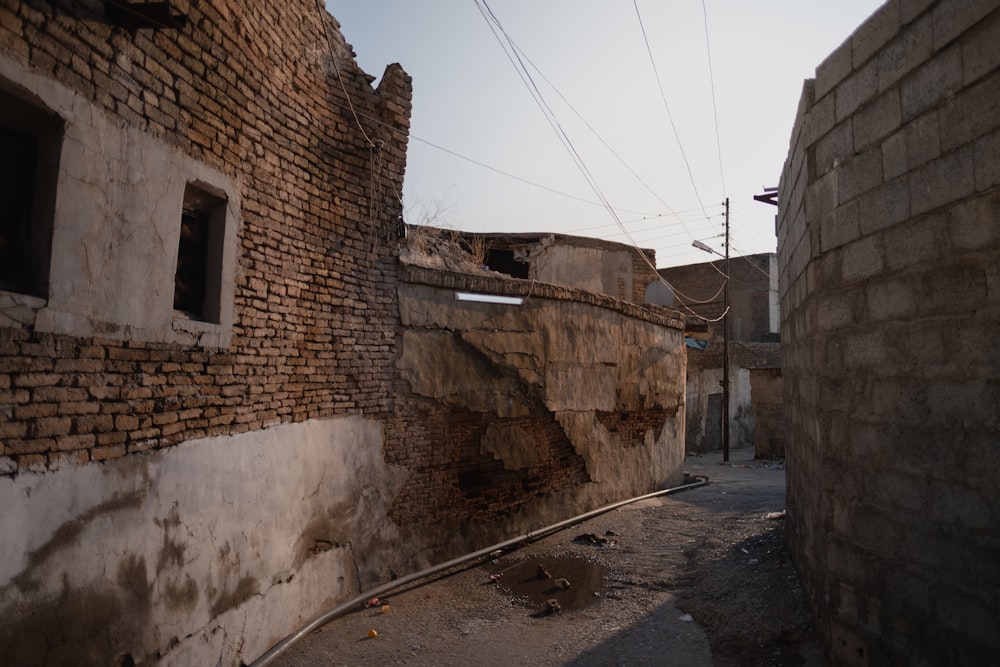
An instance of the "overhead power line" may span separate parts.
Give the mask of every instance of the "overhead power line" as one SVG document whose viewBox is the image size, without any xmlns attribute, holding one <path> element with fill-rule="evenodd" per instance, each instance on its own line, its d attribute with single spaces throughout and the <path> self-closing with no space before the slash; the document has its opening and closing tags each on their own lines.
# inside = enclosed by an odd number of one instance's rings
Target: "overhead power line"
<svg viewBox="0 0 1000 667">
<path fill-rule="evenodd" d="M 673 118 L 651 48 L 641 14 L 639 9 L 637 0 L 633 0 L 633 4 L 656 81 L 664 107 L 680 153 L 686 168 L 693 190 L 701 208 L 704 212 L 705 206 L 698 190 L 690 164 L 684 151 L 676 125 Z"/>
<path fill-rule="evenodd" d="M 707 55 L 708 59 L 709 76 L 711 92 L 713 111 L 720 177 L 723 194 L 727 192 L 725 183 L 718 118 L 718 111 L 716 99 L 709 33 L 706 1 L 702 0 L 702 4 Z"/>
<path fill-rule="evenodd" d="M 529 91 L 537 105 L 569 154 L 575 164 L 597 197 L 605 204 L 605 208 L 621 229 L 635 250 L 644 261 L 656 274 L 663 285 L 680 298 L 693 302 L 690 298 L 682 294 L 660 277 L 655 265 L 636 242 L 597 183 L 595 178 L 578 152 L 551 109 L 524 63 L 524 60 L 500 22 L 485 0 L 474 0 L 476 5 L 497 41 Z M 694 316 L 700 319 L 707 319 L 689 308 L 683 302 L 679 304 Z M 699 203 L 704 213 L 704 205 L 699 198 Z"/>
</svg>

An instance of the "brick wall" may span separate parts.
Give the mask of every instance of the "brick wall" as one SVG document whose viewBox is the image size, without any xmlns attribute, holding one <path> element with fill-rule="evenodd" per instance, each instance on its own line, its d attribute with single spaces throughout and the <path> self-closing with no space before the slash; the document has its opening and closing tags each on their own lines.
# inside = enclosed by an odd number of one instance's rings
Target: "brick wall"
<svg viewBox="0 0 1000 667">
<path fill-rule="evenodd" d="M 1000 313 L 1000 47 L 1000 4 L 994 0 L 889 1 L 818 67 L 815 80 L 806 81 L 780 186 L 779 249 L 785 406 L 788 424 L 789 534 L 795 560 L 803 575 L 821 635 L 836 664 L 988 664 L 1000 653 L 1000 570 L 997 503 L 1000 382 L 997 323 Z"/>
<path fill-rule="evenodd" d="M 47 295 L 0 291 L 0 590 L 0 654 L 10 664 L 247 664 L 312 614 L 401 568 L 397 527 L 386 518 L 404 473 L 386 463 L 386 441 L 406 447 L 391 429 L 393 366 L 396 354 L 399 215 L 411 94 L 411 80 L 397 64 L 387 68 L 377 88 L 357 66 L 336 22 L 314 0 L 170 2 L 188 21 L 183 29 L 125 31 L 105 20 L 105 2 L 0 2 L 0 122 L 6 121 L 15 98 L 62 127 L 53 209 L 51 271 Z M 225 192 L 221 269 L 225 310 L 213 321 L 196 321 L 173 313 L 171 298 L 186 184 Z"/>
<path fill-rule="evenodd" d="M 334 20 L 306 0 L 261 5 L 231 0 L 177 5 L 189 15 L 186 29 L 124 31 L 72 3 L 7 3 L 0 8 L 0 53 L 35 78 L 55 80 L 127 126 L 147 134 L 235 179 L 242 204 L 232 344 L 227 350 L 204 350 L 195 345 L 152 344 L 105 336 L 74 337 L 36 331 L 30 322 L 0 325 L 0 463 L 7 474 L 108 459 L 208 435 L 241 433 L 281 423 L 348 413 L 378 415 L 387 410 L 394 327 L 394 247 L 409 113 L 410 81 L 398 67 L 389 67 L 376 92 L 355 64 Z M 360 131 L 333 68 L 334 61 L 366 134 L 380 146 L 373 149 Z"/>
</svg>

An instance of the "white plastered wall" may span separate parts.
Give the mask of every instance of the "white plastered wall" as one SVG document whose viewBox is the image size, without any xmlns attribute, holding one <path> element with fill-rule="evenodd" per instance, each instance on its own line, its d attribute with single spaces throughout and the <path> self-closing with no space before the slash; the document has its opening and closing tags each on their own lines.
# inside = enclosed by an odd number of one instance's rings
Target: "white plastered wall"
<svg viewBox="0 0 1000 667">
<path fill-rule="evenodd" d="M 399 541 L 393 524 L 386 519 L 387 507 L 406 479 L 405 470 L 385 464 L 382 453 L 383 433 L 378 422 L 355 417 L 285 425 L 242 435 L 191 441 L 170 449 L 45 473 L 0 478 L 0 615 L 45 618 L 53 609 L 82 607 L 100 615 L 106 607 L 115 611 L 110 632 L 124 638 L 135 661 L 162 652 L 162 665 L 238 664 L 252 661 L 287 633 L 332 603 L 357 592 L 356 558 Z"/>
</svg>

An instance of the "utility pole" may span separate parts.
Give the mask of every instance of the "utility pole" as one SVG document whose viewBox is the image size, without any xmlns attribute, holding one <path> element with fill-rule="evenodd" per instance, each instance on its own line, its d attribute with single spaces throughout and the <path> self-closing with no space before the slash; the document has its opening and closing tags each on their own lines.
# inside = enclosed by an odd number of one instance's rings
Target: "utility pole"
<svg viewBox="0 0 1000 667">
<path fill-rule="evenodd" d="M 722 321 L 723 331 L 723 370 L 722 387 L 723 399 L 722 422 L 723 444 L 723 461 L 728 463 L 730 452 L 730 426 L 729 369 L 729 294 L 730 270 L 729 260 L 730 250 L 730 231 L 729 198 L 725 199 L 725 268 L 724 297 L 724 313 Z"/>
</svg>

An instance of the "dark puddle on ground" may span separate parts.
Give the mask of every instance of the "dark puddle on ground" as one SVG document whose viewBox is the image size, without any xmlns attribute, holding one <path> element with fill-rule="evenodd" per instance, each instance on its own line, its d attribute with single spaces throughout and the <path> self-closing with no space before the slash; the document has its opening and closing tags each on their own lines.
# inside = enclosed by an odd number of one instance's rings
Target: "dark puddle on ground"
<svg viewBox="0 0 1000 667">
<path fill-rule="evenodd" d="M 578 558 L 566 557 L 539 557 L 528 559 L 504 566 L 494 571 L 503 575 L 498 583 L 513 594 L 525 600 L 529 607 L 538 608 L 540 615 L 557 611 L 551 607 L 550 600 L 558 602 L 558 611 L 569 611 L 583 607 L 592 602 L 602 590 L 606 571 L 605 567 Z"/>
</svg>

